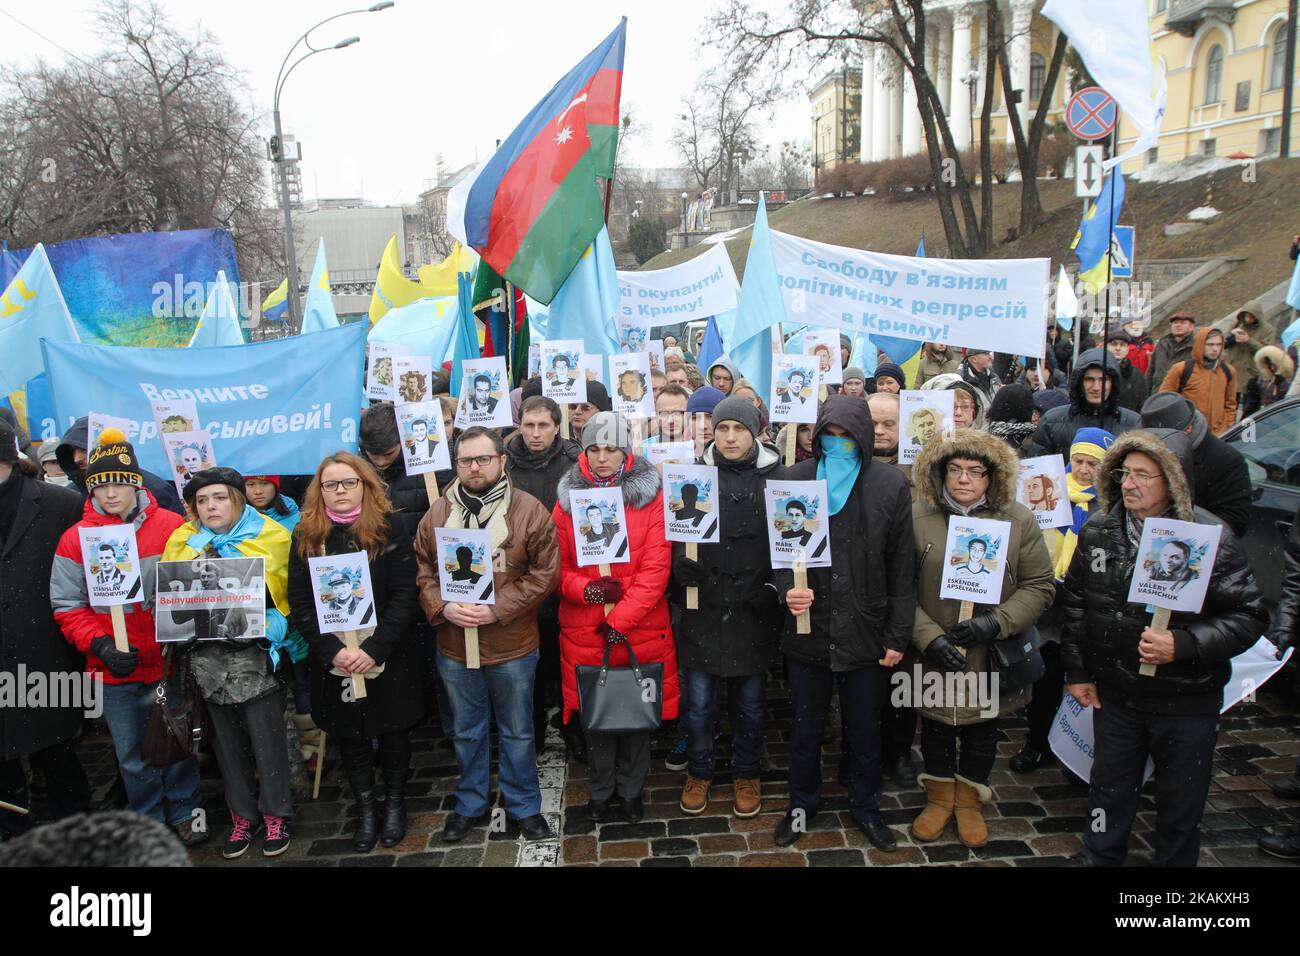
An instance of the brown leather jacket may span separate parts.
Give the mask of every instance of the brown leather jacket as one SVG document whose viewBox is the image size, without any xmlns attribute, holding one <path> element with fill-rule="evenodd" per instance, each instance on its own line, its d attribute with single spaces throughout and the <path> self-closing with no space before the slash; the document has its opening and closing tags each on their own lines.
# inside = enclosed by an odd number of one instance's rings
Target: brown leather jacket
<svg viewBox="0 0 1300 956">
<path fill-rule="evenodd" d="M 481 664 L 485 665 L 501 664 L 524 656 L 539 648 L 537 609 L 559 584 L 560 558 L 555 526 L 549 513 L 537 499 L 514 487 L 506 519 L 510 534 L 493 558 L 496 623 L 478 628 Z M 465 662 L 464 630 L 443 618 L 444 601 L 441 596 L 434 530 L 445 525 L 451 505 L 446 496 L 434 502 L 419 524 L 415 541 L 421 606 L 429 623 L 437 629 L 438 651 L 456 662 Z"/>
</svg>

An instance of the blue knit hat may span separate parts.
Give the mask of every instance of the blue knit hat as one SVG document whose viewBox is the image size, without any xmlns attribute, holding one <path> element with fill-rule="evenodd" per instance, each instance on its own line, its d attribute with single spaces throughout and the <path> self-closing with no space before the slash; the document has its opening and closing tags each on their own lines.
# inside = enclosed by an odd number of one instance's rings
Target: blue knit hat
<svg viewBox="0 0 1300 956">
<path fill-rule="evenodd" d="M 687 406 L 687 414 L 702 413 L 712 414 L 717 404 L 727 397 L 722 391 L 711 386 L 703 386 L 692 393 Z"/>
</svg>

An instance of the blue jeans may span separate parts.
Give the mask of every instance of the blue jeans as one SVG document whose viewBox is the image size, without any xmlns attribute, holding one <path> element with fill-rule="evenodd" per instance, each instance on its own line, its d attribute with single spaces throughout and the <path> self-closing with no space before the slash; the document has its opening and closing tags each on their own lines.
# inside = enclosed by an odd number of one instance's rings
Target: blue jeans
<svg viewBox="0 0 1300 956">
<path fill-rule="evenodd" d="M 720 683 L 727 682 L 732 734 L 731 764 L 734 778 L 759 777 L 762 746 L 763 707 L 765 700 L 764 674 L 725 678 L 697 670 L 686 669 L 685 674 L 685 729 L 688 735 L 688 771 L 691 776 L 701 779 L 712 779 L 714 770 L 714 740 L 717 691 Z"/>
<path fill-rule="evenodd" d="M 194 759 L 186 759 L 161 770 L 148 764 L 141 757 L 141 748 L 150 707 L 156 699 L 155 683 L 103 684 L 103 686 L 104 700 L 104 716 L 109 728 L 131 811 L 167 824 L 177 825 L 191 819 L 200 802 L 198 765 Z"/>
<path fill-rule="evenodd" d="M 438 668 L 448 693 L 454 725 L 453 739 L 460 775 L 456 790 L 456 812 L 471 819 L 487 813 L 490 782 L 489 718 L 495 712 L 499 742 L 499 782 L 508 815 L 517 821 L 540 813 L 541 801 L 532 718 L 534 677 L 539 655 L 537 650 L 521 658 L 472 670 L 438 652 Z"/>
</svg>

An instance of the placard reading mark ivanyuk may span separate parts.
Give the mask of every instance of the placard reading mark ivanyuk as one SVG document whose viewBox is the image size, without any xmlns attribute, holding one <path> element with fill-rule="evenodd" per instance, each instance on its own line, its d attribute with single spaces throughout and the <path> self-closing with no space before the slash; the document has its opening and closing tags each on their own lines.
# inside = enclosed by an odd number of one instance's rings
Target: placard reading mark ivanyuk
<svg viewBox="0 0 1300 956">
<path fill-rule="evenodd" d="M 134 524 L 121 524 L 78 528 L 84 571 L 88 589 L 89 603 L 93 608 L 143 602 L 140 567 Z"/>
<path fill-rule="evenodd" d="M 263 558 L 215 558 L 200 557 L 183 561 L 159 562 L 156 566 L 155 612 L 156 638 L 160 643 L 196 640 L 252 639 L 265 637 L 265 575 Z"/>
<path fill-rule="evenodd" d="M 1221 537 L 1221 526 L 1195 523 L 1163 518 L 1147 518 L 1144 522 L 1135 565 L 1127 600 L 1132 603 L 1152 605 L 1178 611 L 1197 613 L 1201 612 Z"/>
<path fill-rule="evenodd" d="M 621 488 L 572 489 L 569 493 L 578 566 L 587 566 L 630 562 L 631 558 L 626 529 L 625 511 Z"/>
<path fill-rule="evenodd" d="M 409 476 L 450 469 L 450 457 L 444 427 L 441 402 L 435 401 L 395 405 L 395 411 L 399 432 L 405 470 Z"/>
<path fill-rule="evenodd" d="M 435 537 L 438 560 L 438 572 L 441 595 L 444 601 L 468 604 L 495 604 L 492 561 L 491 531 L 484 529 L 435 528 Z"/>
<path fill-rule="evenodd" d="M 829 510 L 827 486 L 825 480 L 807 481 L 791 481 L 769 480 L 766 484 L 765 496 L 771 561 L 772 568 L 789 568 L 797 560 L 802 560 L 807 567 L 831 566 L 831 552 L 828 532 Z"/>
<path fill-rule="evenodd" d="M 507 396 L 507 375 L 504 355 L 462 362 L 463 381 L 454 424 L 456 428 L 465 429 L 473 426 L 494 427 L 510 427 L 513 423 L 510 405 Z"/>
<path fill-rule="evenodd" d="M 983 604 L 1000 604 L 1004 570 L 1011 529 L 1010 522 L 953 515 L 949 519 L 939 597 Z"/>
<path fill-rule="evenodd" d="M 665 536 L 668 540 L 690 543 L 716 543 L 720 540 L 719 511 L 717 504 L 718 470 L 715 466 L 697 465 L 665 464 L 663 472 Z"/>
<path fill-rule="evenodd" d="M 364 551 L 308 558 L 309 576 L 314 585 L 313 592 L 319 629 L 323 633 L 342 633 L 376 626 L 375 611 L 368 556 Z"/>
</svg>

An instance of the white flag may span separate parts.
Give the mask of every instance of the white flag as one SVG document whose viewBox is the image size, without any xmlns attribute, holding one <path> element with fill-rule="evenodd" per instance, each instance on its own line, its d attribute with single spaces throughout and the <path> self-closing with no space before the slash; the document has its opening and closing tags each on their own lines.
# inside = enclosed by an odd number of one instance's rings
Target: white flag
<svg viewBox="0 0 1300 956">
<path fill-rule="evenodd" d="M 1150 47 L 1150 30 L 1146 3 L 1133 0 L 1047 0 L 1041 14 L 1054 21 L 1068 37 L 1097 83 L 1110 94 L 1139 131 L 1138 141 L 1121 155 L 1110 158 L 1102 166 L 1106 170 L 1157 145 L 1160 125 L 1165 112 L 1167 85 L 1163 69 L 1157 70 Z"/>
<path fill-rule="evenodd" d="M 1072 331 L 1074 322 L 1078 315 L 1078 299 L 1064 267 L 1060 266 L 1055 304 L 1055 317 L 1058 325 L 1068 331 Z"/>
</svg>

